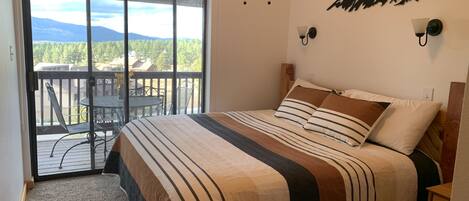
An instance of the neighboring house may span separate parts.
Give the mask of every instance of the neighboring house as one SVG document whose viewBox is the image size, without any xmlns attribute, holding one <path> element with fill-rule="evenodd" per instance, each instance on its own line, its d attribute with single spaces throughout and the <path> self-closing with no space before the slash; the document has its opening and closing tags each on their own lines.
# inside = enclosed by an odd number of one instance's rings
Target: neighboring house
<svg viewBox="0 0 469 201">
<path fill-rule="evenodd" d="M 40 63 L 35 66 L 34 67 L 34 71 L 69 71 L 73 66 L 73 64 L 64 64 L 46 63 Z"/>
<path fill-rule="evenodd" d="M 134 56 L 130 56 L 129 59 L 129 70 L 132 71 L 142 72 L 149 71 L 157 71 L 156 66 L 156 65 L 152 63 L 149 59 L 139 59 Z M 103 71 L 122 71 L 123 66 L 124 62 L 124 58 L 117 58 L 108 64 L 100 64 L 96 65 L 96 69 Z"/>
</svg>

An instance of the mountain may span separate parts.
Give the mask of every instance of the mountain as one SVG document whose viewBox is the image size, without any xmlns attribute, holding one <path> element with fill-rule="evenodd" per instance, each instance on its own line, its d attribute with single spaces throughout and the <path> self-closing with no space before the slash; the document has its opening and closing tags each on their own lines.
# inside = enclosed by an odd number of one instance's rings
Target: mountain
<svg viewBox="0 0 469 201">
<path fill-rule="evenodd" d="M 86 26 L 60 22 L 54 20 L 42 18 L 32 17 L 32 29 L 33 41 L 65 42 L 87 42 Z M 118 32 L 111 29 L 100 26 L 92 26 L 92 39 L 94 42 L 117 41 L 123 40 L 123 33 Z M 161 38 L 151 37 L 133 33 L 129 33 L 129 40 L 156 40 Z"/>
</svg>

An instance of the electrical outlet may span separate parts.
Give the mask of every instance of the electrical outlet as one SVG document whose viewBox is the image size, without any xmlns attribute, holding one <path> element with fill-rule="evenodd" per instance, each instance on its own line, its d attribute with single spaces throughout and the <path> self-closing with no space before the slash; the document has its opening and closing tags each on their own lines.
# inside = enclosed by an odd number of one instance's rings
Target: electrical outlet
<svg viewBox="0 0 469 201">
<path fill-rule="evenodd" d="M 426 101 L 433 101 L 434 95 L 434 88 L 424 88 L 423 90 L 422 99 Z"/>
</svg>

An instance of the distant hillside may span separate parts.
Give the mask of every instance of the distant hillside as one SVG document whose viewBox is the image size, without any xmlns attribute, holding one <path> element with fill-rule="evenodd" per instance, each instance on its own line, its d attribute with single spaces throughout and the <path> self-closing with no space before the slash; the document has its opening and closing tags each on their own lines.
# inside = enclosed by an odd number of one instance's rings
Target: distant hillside
<svg viewBox="0 0 469 201">
<path fill-rule="evenodd" d="M 62 42 L 85 42 L 87 39 L 86 26 L 64 23 L 49 19 L 32 17 L 32 29 L 33 41 L 39 41 Z M 92 38 L 94 42 L 116 41 L 123 40 L 123 34 L 107 28 L 100 26 L 92 26 Z M 150 40 L 161 39 L 159 38 L 146 36 L 133 33 L 129 33 L 129 40 Z"/>
</svg>

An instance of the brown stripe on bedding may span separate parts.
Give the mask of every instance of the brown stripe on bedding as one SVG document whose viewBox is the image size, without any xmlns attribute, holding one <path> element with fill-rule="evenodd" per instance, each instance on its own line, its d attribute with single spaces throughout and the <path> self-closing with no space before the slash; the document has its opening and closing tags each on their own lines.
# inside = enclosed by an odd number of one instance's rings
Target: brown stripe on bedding
<svg viewBox="0 0 469 201">
<path fill-rule="evenodd" d="M 318 184 L 319 195 L 321 201 L 346 201 L 346 194 L 344 181 L 338 170 L 324 161 L 320 159 L 306 154 L 291 148 L 279 142 L 263 133 L 238 122 L 224 114 L 207 114 L 212 118 L 224 126 L 254 141 L 263 147 L 268 149 L 273 152 L 291 160 L 301 165 L 314 175 Z"/>
<path fill-rule="evenodd" d="M 291 91 L 287 97 L 287 98 L 299 100 L 316 105 L 314 106 L 319 107 L 323 101 L 330 93 L 330 92 L 315 89 L 302 87 L 303 86 L 297 86 Z"/>
<path fill-rule="evenodd" d="M 120 153 L 122 160 L 125 164 L 130 174 L 135 181 L 144 199 L 148 201 L 155 200 L 170 200 L 169 196 L 162 185 L 157 177 L 153 172 L 148 166 L 140 155 L 135 149 L 126 136 L 127 135 L 120 135 L 117 142 L 113 147 L 113 149 L 117 149 L 121 148 Z"/>
<path fill-rule="evenodd" d="M 359 119 L 367 124 L 371 127 L 374 123 L 381 115 L 390 103 L 369 102 L 371 101 L 360 100 L 331 94 L 324 101 L 321 105 L 321 109 L 322 108 L 342 113 Z M 344 107 L 345 104 L 348 107 Z"/>
</svg>

